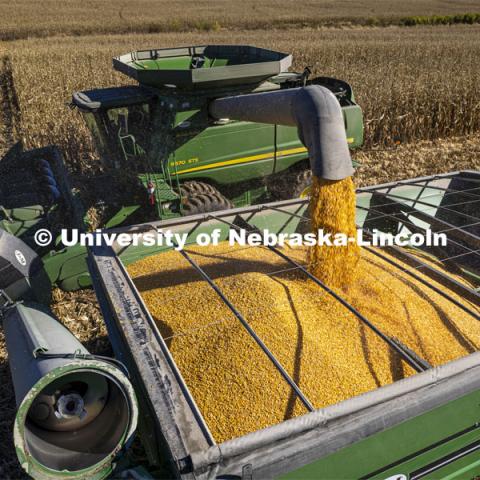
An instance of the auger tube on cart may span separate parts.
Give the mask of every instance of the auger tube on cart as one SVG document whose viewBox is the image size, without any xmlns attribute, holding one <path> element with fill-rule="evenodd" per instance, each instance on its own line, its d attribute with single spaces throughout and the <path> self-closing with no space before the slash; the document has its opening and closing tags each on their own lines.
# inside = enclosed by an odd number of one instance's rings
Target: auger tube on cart
<svg viewBox="0 0 480 480">
<path fill-rule="evenodd" d="M 30 476 L 38 480 L 67 479 L 80 479 L 101 480 L 111 473 L 118 454 L 131 440 L 137 424 L 138 411 L 135 393 L 125 373 L 111 360 L 90 355 L 86 349 L 52 314 L 46 307 L 35 303 L 10 305 L 1 315 L 18 410 L 14 425 L 14 441 L 19 462 Z"/>
</svg>

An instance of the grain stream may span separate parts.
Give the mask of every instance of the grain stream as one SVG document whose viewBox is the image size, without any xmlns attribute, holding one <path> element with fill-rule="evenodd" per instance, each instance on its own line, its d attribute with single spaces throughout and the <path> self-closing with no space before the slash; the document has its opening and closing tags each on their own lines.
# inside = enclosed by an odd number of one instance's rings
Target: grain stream
<svg viewBox="0 0 480 480">
<path fill-rule="evenodd" d="M 316 245 L 309 249 L 308 261 L 310 272 L 330 287 L 345 288 L 355 280 L 356 269 L 360 256 L 360 250 L 355 240 L 351 242 L 346 239 L 356 239 L 355 206 L 355 189 L 351 177 L 338 181 L 326 180 L 313 176 L 310 201 L 310 213 L 312 229 L 315 234 L 320 230 L 325 234 L 331 234 L 332 242 L 339 233 L 348 243 L 336 246 L 326 245 Z"/>
</svg>

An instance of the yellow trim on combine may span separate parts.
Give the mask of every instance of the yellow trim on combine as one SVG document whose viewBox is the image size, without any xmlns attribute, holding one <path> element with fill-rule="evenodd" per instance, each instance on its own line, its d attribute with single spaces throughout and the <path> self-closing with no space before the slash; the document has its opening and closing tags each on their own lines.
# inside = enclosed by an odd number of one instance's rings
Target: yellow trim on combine
<svg viewBox="0 0 480 480">
<path fill-rule="evenodd" d="M 177 174 L 182 174 L 187 173 L 220 167 L 232 165 L 266 159 L 274 157 L 275 152 L 271 152 L 269 153 L 256 155 L 229 160 L 201 166 L 189 168 L 184 170 L 178 171 Z M 308 150 L 304 147 L 299 147 L 297 148 L 279 151 L 277 153 L 277 157 L 285 156 L 290 155 L 306 152 Z"/>
</svg>

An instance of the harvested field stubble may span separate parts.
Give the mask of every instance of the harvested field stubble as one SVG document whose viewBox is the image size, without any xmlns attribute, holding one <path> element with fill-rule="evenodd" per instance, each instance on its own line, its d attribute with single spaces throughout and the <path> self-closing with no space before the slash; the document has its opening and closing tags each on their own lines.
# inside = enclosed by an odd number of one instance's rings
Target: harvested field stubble
<svg viewBox="0 0 480 480">
<path fill-rule="evenodd" d="M 221 246 L 191 249 L 191 253 L 235 305 L 300 387 L 317 409 L 410 376 L 414 372 L 377 337 L 336 301 L 313 283 L 296 274 L 270 274 L 285 267 L 285 263 L 266 249 Z M 306 411 L 259 348 L 214 292 L 187 263 L 180 263 L 179 252 L 169 252 L 140 260 L 128 268 L 174 357 L 216 440 L 221 441 L 271 425 Z M 357 309 L 388 335 L 397 337 L 434 366 L 475 351 L 480 344 L 480 327 L 479 322 L 431 290 L 362 249 L 357 281 L 342 295 Z M 298 260 L 305 259 L 305 249 L 288 249 L 287 253 Z"/>
<path fill-rule="evenodd" d="M 0 327 L 0 443 L 2 447 L 2 452 L 0 456 L 0 478 L 7 479 L 25 480 L 29 478 L 23 471 L 18 462 L 14 447 L 12 434 L 13 430 L 13 424 L 16 412 L 16 408 L 14 392 L 9 369 L 8 358 L 3 330 Z"/>
<path fill-rule="evenodd" d="M 305 65 L 312 66 L 315 75 L 335 76 L 352 84 L 358 102 L 364 110 L 366 123 L 366 145 L 391 145 L 395 143 L 466 134 L 480 130 L 480 115 L 477 94 L 477 80 L 480 75 L 480 26 L 463 26 L 343 30 L 301 29 L 288 31 L 249 32 L 248 43 L 293 53 L 296 70 L 302 70 Z M 128 83 L 128 79 L 112 70 L 111 57 L 127 51 L 154 46 L 165 47 L 203 43 L 245 43 L 245 32 L 220 32 L 203 33 L 166 33 L 155 35 L 94 36 L 81 38 L 48 38 L 40 43 L 36 40 L 8 42 L 8 54 L 11 60 L 15 91 L 19 100 L 21 115 L 16 130 L 21 132 L 28 146 L 40 146 L 50 143 L 57 143 L 64 149 L 71 166 L 96 167 L 96 160 L 90 135 L 78 113 L 65 107 L 73 91 Z"/>
</svg>

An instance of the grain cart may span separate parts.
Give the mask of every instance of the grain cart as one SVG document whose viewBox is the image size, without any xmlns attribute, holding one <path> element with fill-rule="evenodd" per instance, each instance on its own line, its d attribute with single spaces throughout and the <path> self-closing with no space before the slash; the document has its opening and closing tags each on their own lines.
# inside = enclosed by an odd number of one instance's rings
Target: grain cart
<svg viewBox="0 0 480 480">
<path fill-rule="evenodd" d="M 173 475 L 182 478 L 252 479 L 277 478 L 341 478 L 398 479 L 477 478 L 480 472 L 480 354 L 472 349 L 464 357 L 433 367 L 400 338 L 393 338 L 363 315 L 340 294 L 330 291 L 285 249 L 273 247 L 272 254 L 285 262 L 282 268 L 272 267 L 268 275 L 277 277 L 287 270 L 296 270 L 353 315 L 353 320 L 385 344 L 396 359 L 413 369 L 413 375 L 323 408 L 308 407 L 306 414 L 218 443 L 210 432 L 209 424 L 184 378 L 188 365 L 178 366 L 167 345 L 170 340 L 158 330 L 165 319 L 154 318 L 125 266 L 154 253 L 169 254 L 169 247 L 92 247 L 89 260 L 94 285 L 115 351 L 129 366 L 142 407 L 141 434 L 152 464 L 168 461 Z M 401 235 L 407 239 L 405 246 L 376 249 L 374 254 L 387 260 L 394 271 L 413 279 L 433 294 L 441 296 L 446 305 L 457 306 L 475 322 L 479 321 L 479 269 L 478 252 L 480 241 L 478 205 L 480 186 L 480 173 L 472 171 L 462 171 L 364 188 L 357 191 L 357 222 L 366 238 L 378 231 Z M 307 200 L 296 199 L 128 227 L 117 231 L 144 234 L 159 229 L 186 234 L 191 244 L 199 233 L 220 229 L 222 239 L 227 239 L 230 231 L 293 233 L 308 230 Z M 252 346 L 262 344 L 262 340 L 249 326 L 249 321 L 218 285 L 224 273 L 216 271 L 212 274 L 202 266 L 206 255 L 187 249 L 176 253 L 179 262 L 188 259 L 191 275 L 214 292 L 219 305 L 224 305 L 233 313 L 232 322 L 242 322 L 251 338 Z M 442 250 L 408 245 L 414 234 L 428 229 L 448 235 L 448 245 Z M 263 342 L 262 352 L 278 372 L 287 370 Z M 288 374 L 282 377 L 296 395 L 309 405 L 308 398 Z M 185 281 L 185 268 L 164 273 L 172 283 Z M 236 268 L 225 256 L 223 263 L 225 271 Z M 252 254 L 251 268 L 255 269 L 254 246 L 246 251 Z M 343 355 L 348 357 L 349 343 L 347 338 Z M 236 415 L 247 418 L 248 412 L 238 411 Z M 196 333 L 185 333 L 194 342 Z M 240 394 L 232 385 L 231 396 Z M 214 319 L 204 318 L 205 325 Z"/>
</svg>

